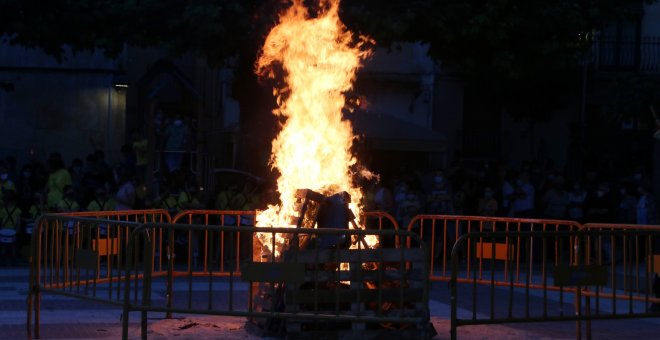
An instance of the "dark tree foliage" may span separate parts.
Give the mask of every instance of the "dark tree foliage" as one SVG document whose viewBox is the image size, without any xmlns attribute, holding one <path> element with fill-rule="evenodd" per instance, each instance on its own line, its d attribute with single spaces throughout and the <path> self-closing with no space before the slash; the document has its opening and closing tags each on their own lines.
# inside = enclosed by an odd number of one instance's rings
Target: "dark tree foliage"
<svg viewBox="0 0 660 340">
<path fill-rule="evenodd" d="M 51 0 L 47 1 L 25 0 L 0 0 L 0 31 L 10 43 L 39 48 L 57 58 L 62 57 L 63 45 L 70 45 L 74 51 L 101 49 L 110 57 L 118 55 L 125 45 L 143 47 L 165 47 L 174 55 L 190 52 L 206 55 L 212 64 L 218 63 L 230 56 L 235 56 L 251 32 L 259 1 L 244 0 L 240 1 L 217 0 L 211 1 L 195 0 Z"/>
<path fill-rule="evenodd" d="M 567 93 L 579 91 L 580 72 L 592 33 L 607 23 L 626 17 L 640 15 L 643 2 L 655 2 L 651 0 L 470 0 L 342 0 L 342 18 L 350 28 L 375 39 L 381 47 L 396 41 L 414 41 L 428 43 L 431 57 L 466 77 L 470 85 L 489 92 L 514 114 L 524 117 L 541 119 L 548 115 Z M 40 48 L 56 57 L 61 57 L 64 44 L 76 50 L 103 49 L 109 57 L 116 55 L 127 45 L 145 47 L 158 46 L 165 47 L 175 55 L 190 52 L 206 56 L 211 65 L 220 64 L 229 57 L 239 56 L 241 77 L 247 77 L 245 81 L 253 82 L 257 78 L 246 75 L 252 71 L 252 65 L 267 31 L 276 21 L 278 10 L 289 2 L 282 0 L 48 0 L 0 0 L 0 33 L 11 43 Z M 240 84 L 237 89 L 252 90 L 251 86 Z"/>
<path fill-rule="evenodd" d="M 418 41 L 428 43 L 431 57 L 441 61 L 445 67 L 458 71 L 469 80 L 470 85 L 493 94 L 507 110 L 516 116 L 538 120 L 547 118 L 569 93 L 579 93 L 582 74 L 581 70 L 589 49 L 594 32 L 609 23 L 641 15 L 643 1 L 615 0 L 568 0 L 564 1 L 544 0 L 529 1 L 525 0 L 396 0 L 387 2 L 375 0 L 344 0 L 344 18 L 353 28 L 375 38 L 380 45 L 398 41 Z"/>
</svg>

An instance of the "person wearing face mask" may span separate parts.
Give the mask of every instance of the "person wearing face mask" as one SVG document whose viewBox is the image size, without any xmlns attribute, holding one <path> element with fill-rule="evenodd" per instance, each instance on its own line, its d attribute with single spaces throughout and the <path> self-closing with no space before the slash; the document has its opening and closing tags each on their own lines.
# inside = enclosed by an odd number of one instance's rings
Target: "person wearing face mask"
<svg viewBox="0 0 660 340">
<path fill-rule="evenodd" d="M 2 202 L 5 193 L 9 191 L 16 191 L 16 187 L 14 183 L 14 182 L 9 179 L 9 175 L 6 167 L 3 165 L 4 166 L 0 166 L 0 202 Z"/>
<path fill-rule="evenodd" d="M 597 185 L 596 190 L 588 193 L 585 202 L 585 223 L 613 223 L 615 218 L 616 204 L 610 192 L 610 185 L 606 182 L 602 182 Z M 612 255 L 612 245 L 609 237 L 603 237 L 601 245 L 597 248 L 593 250 L 597 259 L 602 259 L 603 263 L 608 263 L 613 260 Z"/>
<path fill-rule="evenodd" d="M 568 197 L 569 203 L 567 211 L 568 218 L 575 221 L 579 223 L 583 223 L 584 215 L 584 203 L 587 196 L 587 191 L 583 190 L 579 182 L 575 182 L 573 185 L 573 189 L 568 193 Z"/>
<path fill-rule="evenodd" d="M 490 187 L 486 187 L 484 190 L 483 196 L 480 198 L 478 208 L 478 214 L 481 216 L 495 216 L 498 210 L 498 203 L 494 196 L 494 190 Z"/>
<path fill-rule="evenodd" d="M 535 211 L 534 212 L 535 204 L 535 188 L 530 182 L 530 178 L 528 173 L 524 172 L 519 175 L 519 176 L 516 182 L 512 196 L 513 198 L 511 202 L 511 210 L 513 214 L 513 217 L 524 218 L 530 218 L 534 217 Z"/>
<path fill-rule="evenodd" d="M 598 185 L 596 190 L 588 193 L 585 200 L 586 222 L 589 223 L 613 223 L 614 204 L 610 190 L 610 185 L 606 182 L 600 182 Z"/>
</svg>

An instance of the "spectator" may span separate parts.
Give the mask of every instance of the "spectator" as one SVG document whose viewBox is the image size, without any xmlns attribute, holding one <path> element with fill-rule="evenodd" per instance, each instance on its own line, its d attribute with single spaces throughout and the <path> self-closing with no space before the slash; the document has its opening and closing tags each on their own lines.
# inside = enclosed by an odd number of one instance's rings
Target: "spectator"
<svg viewBox="0 0 660 340">
<path fill-rule="evenodd" d="M 168 171 L 172 172 L 180 169 L 188 137 L 188 129 L 182 119 L 181 115 L 177 115 L 176 119 L 172 121 L 165 131 L 164 141 L 165 163 Z"/>
<path fill-rule="evenodd" d="M 619 203 L 617 209 L 617 215 L 616 222 L 627 224 L 636 224 L 637 215 L 637 198 L 632 194 L 632 190 L 630 184 L 624 183 L 620 189 L 620 196 Z"/>
<path fill-rule="evenodd" d="M 83 168 L 83 164 L 82 160 L 78 158 L 73 158 L 71 165 L 68 169 L 69 173 L 71 177 L 71 184 L 73 188 L 74 192 L 75 200 L 80 203 L 84 201 L 84 192 L 82 184 L 84 175 Z"/>
<path fill-rule="evenodd" d="M 123 144 L 120 150 L 121 156 L 121 161 L 114 169 L 114 177 L 118 183 L 122 172 L 133 174 L 137 173 L 136 172 L 136 160 L 134 152 L 132 147 L 128 144 Z"/>
<path fill-rule="evenodd" d="M 42 193 L 36 192 L 34 194 L 32 202 L 27 211 L 26 219 L 27 218 L 32 221 L 37 220 L 35 219 L 43 213 L 48 212 L 45 200 Z"/>
<path fill-rule="evenodd" d="M 55 155 L 54 158 L 52 155 L 49 160 L 50 176 L 48 177 L 47 188 L 47 204 L 49 208 L 55 210 L 58 204 L 62 200 L 64 188 L 72 184 L 72 180 L 70 174 L 64 167 L 63 161 Z"/>
<path fill-rule="evenodd" d="M 547 189 L 543 195 L 542 199 L 543 207 L 544 217 L 552 219 L 565 219 L 567 215 L 567 210 L 569 203 L 569 194 L 564 189 L 564 179 L 560 176 L 550 178 L 546 184 Z"/>
<path fill-rule="evenodd" d="M 394 209 L 394 199 L 389 189 L 383 185 L 376 183 L 373 195 L 373 201 L 374 209 L 378 211 L 382 211 L 390 213 L 393 213 Z"/>
<path fill-rule="evenodd" d="M 609 183 L 605 182 L 601 182 L 597 187 L 596 191 L 593 191 L 587 194 L 585 201 L 586 218 L 586 222 L 591 223 L 610 223 L 613 221 L 614 213 L 614 206 Z"/>
<path fill-rule="evenodd" d="M 494 196 L 494 190 L 490 187 L 485 187 L 483 195 L 479 200 L 478 213 L 481 216 L 496 216 L 498 209 L 498 203 Z"/>
<path fill-rule="evenodd" d="M 180 210 L 199 209 L 203 208 L 201 202 L 200 204 L 198 187 L 193 183 L 189 183 L 180 193 L 177 200 L 177 204 Z"/>
<path fill-rule="evenodd" d="M 166 210 L 172 214 L 178 213 L 178 208 L 179 210 L 177 195 L 171 190 L 171 186 L 165 183 L 161 187 L 161 192 L 160 196 L 156 198 L 155 202 L 155 206 Z"/>
<path fill-rule="evenodd" d="M 409 186 L 406 182 L 401 180 L 395 185 L 394 192 L 394 201 L 395 217 L 399 223 L 402 223 L 403 215 L 403 205 L 406 199 L 409 192 Z"/>
<path fill-rule="evenodd" d="M 528 173 L 524 172 L 517 179 L 512 196 L 511 207 L 513 216 L 520 218 L 530 218 L 534 217 L 535 199 L 535 190 L 530 182 Z"/>
<path fill-rule="evenodd" d="M 31 164 L 27 164 L 22 167 L 18 184 L 17 188 L 18 198 L 18 204 L 20 208 L 24 211 L 28 210 L 32 203 L 34 193 L 37 192 L 38 188 L 32 168 Z"/>
<path fill-rule="evenodd" d="M 637 216 L 637 223 L 645 225 L 654 225 L 658 223 L 657 208 L 657 204 L 655 199 L 651 192 L 650 185 L 648 182 L 642 182 L 638 187 L 638 191 L 640 195 L 637 206 L 636 214 Z"/>
<path fill-rule="evenodd" d="M 115 183 L 112 169 L 105 159 L 105 152 L 101 149 L 97 149 L 94 154 L 97 169 L 96 170 L 100 181 L 100 185 L 104 186 L 107 191 L 110 192 L 109 190 Z"/>
<path fill-rule="evenodd" d="M 411 220 L 417 215 L 421 212 L 422 205 L 417 194 L 413 192 L 409 192 L 407 195 L 400 208 L 401 210 L 400 214 L 402 219 L 400 224 L 401 228 L 407 228 Z"/>
<path fill-rule="evenodd" d="M 584 222 L 584 204 L 587 196 L 587 192 L 583 190 L 579 182 L 575 182 L 573 185 L 573 190 L 568 193 L 568 208 L 567 213 L 569 218 L 580 223 Z"/>
<path fill-rule="evenodd" d="M 86 203 L 88 204 L 95 198 L 97 189 L 103 189 L 106 193 L 108 192 L 102 175 L 99 167 L 97 161 L 96 154 L 89 154 L 86 158 L 85 163 L 85 167 L 83 172 L 82 183 L 81 182 L 84 199 L 80 202 L 84 204 Z"/>
<path fill-rule="evenodd" d="M 17 161 L 16 157 L 12 155 L 8 155 L 5 160 L 6 170 L 7 168 L 8 177 L 11 181 L 15 182 L 17 181 L 19 177 L 17 171 Z"/>
<path fill-rule="evenodd" d="M 219 192 L 216 202 L 216 209 L 221 210 L 232 210 L 231 201 L 232 203 L 233 198 L 237 195 L 237 191 L 238 187 L 236 184 L 231 184 L 233 185 L 228 186 L 226 190 Z"/>
<path fill-rule="evenodd" d="M 453 197 L 450 186 L 447 180 L 442 172 L 438 172 L 434 177 L 433 182 L 433 188 L 427 197 L 427 212 L 430 214 L 451 215 L 455 214 L 454 207 Z"/>
<path fill-rule="evenodd" d="M 97 188 L 95 194 L 95 199 L 91 200 L 87 207 L 87 211 L 112 211 L 116 209 L 116 203 L 114 199 L 108 197 L 107 193 L 104 188 Z"/>
<path fill-rule="evenodd" d="M 502 184 L 502 214 L 508 216 L 512 216 L 513 214 L 511 207 L 511 204 L 514 197 L 515 187 L 515 179 L 516 175 L 512 172 L 506 171 L 504 177 Z"/>
<path fill-rule="evenodd" d="M 81 210 L 79 204 L 75 199 L 75 192 L 71 185 L 66 185 L 63 191 L 63 196 L 61 200 L 57 204 L 55 209 L 59 212 L 73 212 Z"/>
<path fill-rule="evenodd" d="M 135 202 L 136 190 L 134 182 L 129 173 L 124 171 L 120 173 L 120 185 L 115 195 L 115 201 L 117 202 L 115 206 L 115 210 L 130 210 L 134 208 Z"/>
<path fill-rule="evenodd" d="M 5 194 L 10 191 L 16 191 L 16 187 L 14 183 L 10 178 L 9 180 L 9 175 L 6 166 L 2 165 L 0 165 L 0 201 L 1 203 L 3 199 Z"/>
<path fill-rule="evenodd" d="M 136 176 L 138 183 L 145 183 L 147 182 L 149 167 L 149 146 L 148 139 L 139 130 L 133 131 L 132 142 L 132 146 L 134 154 L 135 154 Z"/>
<path fill-rule="evenodd" d="M 16 193 L 10 190 L 5 192 L 2 207 L 0 210 L 0 257 L 6 264 L 14 264 L 16 259 L 17 251 L 17 233 L 19 232 L 21 211 L 16 204 Z"/>
</svg>

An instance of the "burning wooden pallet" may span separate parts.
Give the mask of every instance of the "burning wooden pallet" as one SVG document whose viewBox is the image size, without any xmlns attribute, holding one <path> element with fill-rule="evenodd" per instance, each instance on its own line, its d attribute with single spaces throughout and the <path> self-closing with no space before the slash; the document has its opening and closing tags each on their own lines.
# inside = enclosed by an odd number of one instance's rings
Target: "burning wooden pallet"
<svg viewBox="0 0 660 340">
<path fill-rule="evenodd" d="M 428 298 L 425 291 L 426 271 L 424 265 L 425 255 L 421 248 L 388 249 L 380 248 L 377 249 L 363 249 L 301 250 L 287 254 L 287 260 L 303 264 L 305 269 L 303 282 L 298 284 L 286 284 L 284 298 L 286 311 L 295 313 L 388 318 L 422 318 L 427 311 Z M 380 338 L 386 335 L 420 339 L 428 330 L 426 325 L 414 325 L 392 322 L 367 322 L 356 318 L 347 322 L 335 322 L 331 320 L 293 319 L 286 321 L 287 336 L 308 338 L 332 335 L 333 338 Z"/>
<path fill-rule="evenodd" d="M 425 266 L 426 255 L 423 248 L 383 248 L 369 249 L 364 241 L 354 236 L 316 235 L 304 234 L 290 241 L 289 248 L 283 252 L 281 258 L 266 265 L 277 266 L 277 269 L 255 271 L 254 276 L 261 276 L 261 282 L 253 283 L 253 310 L 321 315 L 325 316 L 282 320 L 271 318 L 252 318 L 251 322 L 259 331 L 260 335 L 278 335 L 285 331 L 288 337 L 304 338 L 330 335 L 342 338 L 356 336 L 377 338 L 383 334 L 419 338 L 428 332 L 428 322 L 414 325 L 392 322 L 365 322 L 364 317 L 391 318 L 424 318 L 427 312 L 428 297 L 425 289 L 427 270 Z M 350 223 L 357 227 L 348 205 L 349 196 L 342 194 L 327 197 L 309 190 L 298 190 L 298 214 L 291 222 L 299 228 L 324 228 L 347 229 Z M 328 322 L 330 316 L 348 316 L 345 322 Z M 271 272 L 270 277 L 264 277 L 263 272 Z M 260 257 L 255 257 L 255 261 L 265 261 Z M 255 243 L 255 250 L 261 246 Z"/>
</svg>

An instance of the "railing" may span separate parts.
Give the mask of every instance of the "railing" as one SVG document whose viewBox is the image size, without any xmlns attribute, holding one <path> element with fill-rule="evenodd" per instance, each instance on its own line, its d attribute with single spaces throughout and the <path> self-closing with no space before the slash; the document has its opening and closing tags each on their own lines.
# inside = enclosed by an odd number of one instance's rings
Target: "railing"
<svg viewBox="0 0 660 340">
<path fill-rule="evenodd" d="M 455 284 L 468 285 L 476 292 L 476 285 L 490 287 L 489 291 L 516 293 L 526 297 L 525 303 L 513 305 L 510 299 L 496 305 L 507 306 L 509 314 L 517 308 L 530 308 L 530 303 L 537 303 L 544 308 L 559 308 L 565 313 L 571 308 L 580 308 L 581 298 L 594 299 L 595 305 L 586 302 L 585 308 L 594 308 L 596 317 L 600 314 L 620 318 L 619 310 L 635 311 L 659 300 L 651 296 L 651 280 L 660 270 L 660 226 L 593 224 L 582 225 L 571 221 L 464 216 L 419 215 L 412 219 L 405 231 L 400 229 L 393 217 L 383 212 L 366 212 L 359 221 L 368 230 L 356 232 L 378 235 L 382 247 L 388 249 L 414 249 L 426 246 L 429 250 L 423 270 L 429 280 L 451 281 Z M 184 211 L 172 218 L 163 210 L 93 212 L 44 215 L 38 220 L 32 235 L 30 286 L 28 297 L 28 331 L 31 327 L 33 314 L 35 335 L 39 336 L 39 302 L 42 291 L 121 306 L 125 303 L 120 296 L 129 280 L 134 305 L 145 292 L 138 289 L 139 284 L 159 284 L 165 287 L 164 308 L 196 308 L 193 292 L 200 289 L 199 279 L 212 295 L 215 285 L 240 284 L 234 281 L 243 274 L 245 262 L 254 262 L 254 211 L 226 211 L 202 210 Z M 548 281 L 557 277 L 557 267 L 565 271 L 576 265 L 595 266 L 598 273 L 605 273 L 607 283 L 585 289 L 565 284 L 559 286 Z M 478 316 L 492 314 L 475 300 L 463 307 Z M 536 315 L 532 313 L 515 320 L 554 320 L 551 314 Z M 201 299 L 207 304 L 206 309 L 212 309 L 219 303 L 238 304 L 233 300 L 218 301 L 211 299 Z M 513 318 L 511 313 L 504 318 L 478 319 L 483 323 L 508 322 Z M 135 243 L 138 247 L 129 246 L 129 236 L 137 228 Z M 128 256 L 128 250 L 141 256 Z M 604 307 L 613 312 L 603 314 Z M 177 288 L 186 292 L 174 294 Z M 144 283 L 145 274 L 151 281 Z M 460 321 L 456 325 L 471 324 Z M 459 266 L 452 271 L 453 263 Z"/>
<path fill-rule="evenodd" d="M 129 312 L 141 311 L 142 338 L 146 338 L 147 312 L 184 313 L 237 316 L 256 318 L 299 319 L 331 322 L 374 323 L 391 322 L 418 326 L 421 333 L 428 332 L 429 312 L 428 308 L 429 282 L 424 274 L 428 269 L 427 252 L 417 236 L 406 231 L 388 230 L 360 230 L 291 228 L 262 228 L 250 227 L 170 224 L 145 224 L 135 229 L 130 236 L 128 259 L 143 259 L 138 266 L 129 267 L 124 277 L 142 277 L 142 294 L 134 294 L 130 280 L 126 281 L 123 320 L 123 338 L 128 338 Z M 277 257 L 268 255 L 266 259 L 258 254 L 243 263 L 250 268 L 241 274 L 235 266 L 229 266 L 228 282 L 223 281 L 228 290 L 220 296 L 215 286 L 221 284 L 214 279 L 212 268 L 218 268 L 216 263 L 209 264 L 211 269 L 201 282 L 195 283 L 202 288 L 204 298 L 193 300 L 193 285 L 187 287 L 187 296 L 182 299 L 152 299 L 151 292 L 164 286 L 172 294 L 170 287 L 177 284 L 171 273 L 166 280 L 157 281 L 157 273 L 151 267 L 156 260 L 151 251 L 154 247 L 153 235 L 169 234 L 170 239 L 178 232 L 201 235 L 209 235 L 209 239 L 218 239 L 216 234 L 227 233 L 230 239 L 238 239 L 238 234 L 249 235 L 252 241 L 255 234 L 268 234 L 274 240 L 276 235 L 290 240 L 290 249 Z M 403 239 L 414 239 L 421 246 L 413 248 L 391 248 L 365 249 L 359 239 L 372 235 L 377 236 L 397 236 Z M 327 249 L 312 245 L 314 238 L 341 237 L 351 238 L 356 249 L 335 248 Z M 271 301 L 258 307 L 253 305 L 255 282 L 267 282 Z M 240 279 L 247 281 L 248 299 L 239 304 L 236 297 Z M 286 293 L 286 303 L 292 307 L 284 309 L 278 308 L 285 300 L 274 301 L 275 297 Z M 409 311 L 402 311 L 411 303 L 415 306 Z M 143 253 L 137 254 L 134 249 L 143 249 Z M 392 305 L 400 306 L 394 309 L 385 309 Z M 302 288 L 308 281 L 312 287 Z M 347 269 L 340 269 L 343 263 L 347 264 Z M 177 267 L 171 261 L 168 268 Z M 352 306 L 348 309 L 343 306 L 347 303 Z"/>
<path fill-rule="evenodd" d="M 633 301 L 643 301 L 649 304 L 649 294 L 653 285 L 654 274 L 660 273 L 660 226 L 654 225 L 628 225 L 588 223 L 583 226 L 582 231 L 588 236 L 584 245 L 584 260 L 586 265 L 597 265 L 607 267 L 609 275 L 607 287 L 601 287 L 595 294 L 612 299 L 626 300 L 632 304 Z M 617 304 L 612 304 L 612 313 L 616 313 Z"/>
<path fill-rule="evenodd" d="M 456 241 L 463 234 L 474 232 L 494 232 L 555 231 L 575 231 L 580 229 L 580 224 L 572 221 L 494 217 L 431 215 L 418 215 L 411 220 L 407 228 L 410 231 L 416 232 L 427 243 L 432 255 L 430 260 L 431 268 L 429 275 L 430 279 L 446 281 L 450 279 L 450 253 Z M 525 271 L 526 260 L 523 255 L 521 240 L 506 238 L 503 243 L 498 243 L 495 250 L 504 267 L 504 276 L 499 277 L 497 284 L 501 284 L 509 281 L 508 275 L 513 273 L 516 284 L 522 284 L 526 277 L 520 273 Z M 477 267 L 480 281 L 483 276 L 484 254 L 480 248 L 468 247 L 462 255 L 467 262 L 467 274 L 472 268 L 474 259 Z M 566 248 L 571 260 L 574 256 L 573 248 L 565 244 L 561 244 L 559 240 L 554 240 L 550 245 L 555 251 L 553 261 L 558 262 L 559 248 Z M 538 259 L 539 253 L 530 253 L 532 264 Z M 548 271 L 545 264 L 539 269 L 544 272 Z M 467 275 L 458 279 L 471 279 Z M 532 286 L 537 287 L 540 283 L 534 282 Z M 485 249 L 485 254 L 489 253 L 491 249 Z M 484 246 L 488 247 L 490 245 L 485 241 Z"/>
<path fill-rule="evenodd" d="M 639 41 L 622 39 L 614 39 L 600 38 L 593 41 L 591 52 L 592 59 L 591 61 L 597 70 L 608 71 L 636 71 L 644 73 L 656 73 L 660 72 L 660 37 L 650 36 L 641 37 Z"/>
<path fill-rule="evenodd" d="M 31 335 L 30 327 L 34 310 L 35 337 L 39 339 L 40 310 L 41 294 L 45 292 L 121 306 L 122 283 L 127 280 L 123 275 L 127 259 L 128 236 L 132 230 L 141 224 L 137 222 L 58 215 L 44 215 L 37 220 L 32 235 L 31 263 L 27 305 L 28 339 Z"/>
<path fill-rule="evenodd" d="M 460 236 L 451 253 L 452 274 L 450 282 L 451 292 L 451 338 L 457 339 L 457 326 L 523 322 L 578 321 L 576 330 L 578 339 L 582 333 L 582 322 L 586 322 L 586 337 L 591 338 L 591 320 L 655 317 L 660 316 L 660 312 L 650 310 L 649 303 L 660 303 L 660 299 L 651 297 L 651 278 L 656 270 L 653 249 L 649 246 L 653 240 L 660 237 L 658 227 L 650 229 L 625 229 L 597 226 L 592 226 L 576 231 L 545 231 L 473 232 Z M 646 266 L 638 266 L 636 272 L 626 268 L 624 256 L 623 272 L 615 257 L 611 259 L 612 265 L 607 265 L 600 259 L 596 264 L 590 261 L 593 252 L 600 256 L 600 252 L 609 247 L 614 251 L 617 239 L 623 240 L 624 248 L 628 241 L 636 240 L 648 246 L 641 248 L 628 248 L 629 255 L 643 249 L 642 257 L 649 259 Z M 521 284 L 506 268 L 497 253 L 498 245 L 502 245 L 504 240 L 511 240 L 522 247 L 522 255 L 525 281 Z M 473 258 L 466 261 L 463 254 L 472 250 L 478 252 L 478 247 L 482 248 L 480 260 Z M 643 278 L 643 285 L 632 288 L 638 278 Z M 621 286 L 617 286 L 618 276 L 622 276 L 625 283 Z M 538 270 L 551 262 L 552 270 Z M 565 245 L 554 249 L 559 254 L 553 254 L 552 244 Z M 459 280 L 459 275 L 465 271 L 467 280 Z M 603 239 L 613 240 L 609 246 L 604 243 Z M 488 278 L 483 281 L 482 272 L 488 273 Z M 570 248 L 574 248 L 574 254 L 569 256 Z M 496 279 L 501 274 L 506 280 Z M 477 290 L 478 285 L 488 287 Z M 594 242 L 598 243 L 598 247 L 593 247 Z"/>
</svg>

